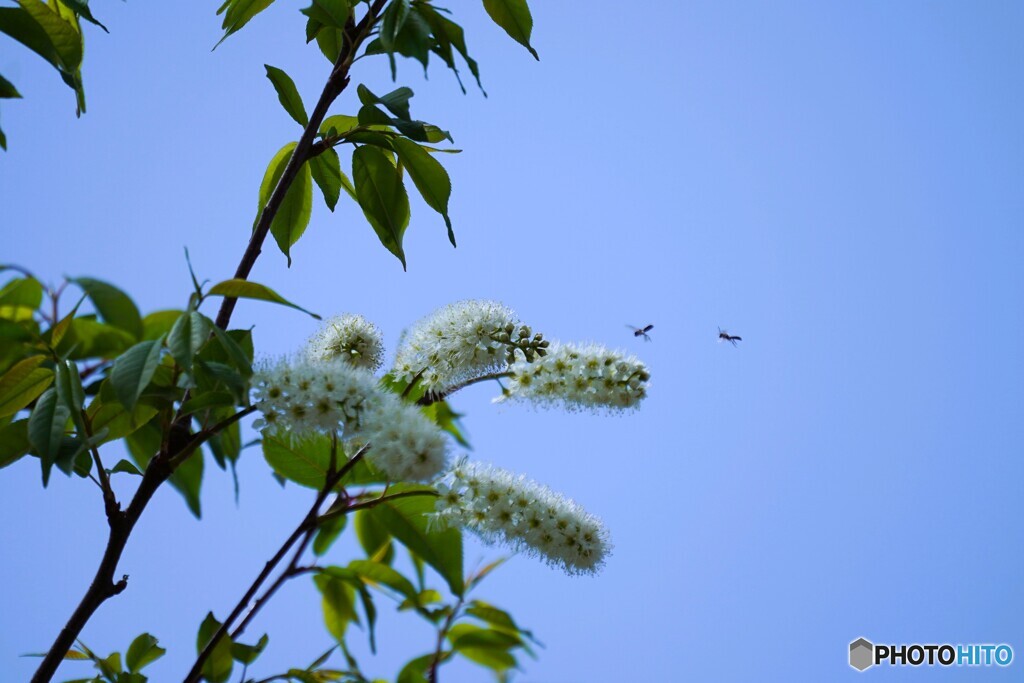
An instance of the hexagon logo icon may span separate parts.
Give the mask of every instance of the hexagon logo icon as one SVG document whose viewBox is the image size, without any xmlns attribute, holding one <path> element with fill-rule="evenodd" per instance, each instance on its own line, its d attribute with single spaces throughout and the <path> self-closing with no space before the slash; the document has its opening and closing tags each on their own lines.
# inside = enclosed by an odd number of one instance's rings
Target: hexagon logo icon
<svg viewBox="0 0 1024 683">
<path fill-rule="evenodd" d="M 849 650 L 849 665 L 859 671 L 863 671 L 870 667 L 874 664 L 873 659 L 873 653 L 874 647 L 872 643 L 864 638 L 860 638 L 850 643 Z"/>
</svg>

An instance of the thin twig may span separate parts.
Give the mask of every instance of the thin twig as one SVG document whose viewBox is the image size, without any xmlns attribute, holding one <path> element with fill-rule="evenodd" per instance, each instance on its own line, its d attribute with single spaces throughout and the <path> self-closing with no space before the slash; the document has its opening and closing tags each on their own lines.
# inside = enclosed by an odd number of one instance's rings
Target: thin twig
<svg viewBox="0 0 1024 683">
<path fill-rule="evenodd" d="M 429 392 L 417 401 L 418 405 L 428 406 L 436 402 L 444 400 L 449 396 L 465 388 L 474 384 L 490 380 L 499 380 L 505 378 L 511 377 L 512 373 L 508 371 L 491 373 L 473 378 L 452 386 L 440 392 Z"/>
</svg>

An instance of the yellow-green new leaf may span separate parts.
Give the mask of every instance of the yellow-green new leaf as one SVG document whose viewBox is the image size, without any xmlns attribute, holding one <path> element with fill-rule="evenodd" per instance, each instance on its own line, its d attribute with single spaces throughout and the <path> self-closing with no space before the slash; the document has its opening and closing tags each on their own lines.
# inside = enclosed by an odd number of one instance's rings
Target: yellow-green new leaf
<svg viewBox="0 0 1024 683">
<path fill-rule="evenodd" d="M 290 248 L 299 240 L 309 223 L 312 207 L 312 183 L 309 163 L 303 163 L 288 189 L 271 224 L 271 231 L 280 249 L 287 257 L 289 266 L 291 265 Z M 287 144 L 278 151 L 269 164 L 260 188 L 259 197 L 258 216 L 262 214 L 284 171 L 297 144 L 293 142 Z"/>
<path fill-rule="evenodd" d="M 9 369 L 0 379 L 0 418 L 15 414 L 36 399 L 50 384 L 54 378 L 54 372 L 46 368 L 40 368 L 41 363 L 45 360 L 45 356 L 38 355 L 21 360 Z"/>
</svg>

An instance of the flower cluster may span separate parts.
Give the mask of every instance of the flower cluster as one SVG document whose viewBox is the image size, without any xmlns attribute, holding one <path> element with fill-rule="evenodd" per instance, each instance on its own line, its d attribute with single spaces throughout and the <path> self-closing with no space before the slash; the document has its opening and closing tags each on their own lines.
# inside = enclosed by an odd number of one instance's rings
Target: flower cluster
<svg viewBox="0 0 1024 683">
<path fill-rule="evenodd" d="M 263 416 L 253 424 L 256 429 L 285 430 L 299 435 L 312 432 L 328 433 L 342 431 L 347 434 L 360 429 L 362 415 L 372 403 L 381 401 L 383 397 L 375 377 L 368 371 L 354 367 L 340 360 L 319 362 L 303 359 L 293 362 L 285 360 L 259 368 L 252 377 L 253 402 Z"/>
<path fill-rule="evenodd" d="M 482 300 L 470 300 L 449 305 L 417 323 L 409 332 L 397 353 L 392 375 L 398 380 L 410 382 L 417 378 L 421 386 L 429 391 L 441 391 L 465 381 L 503 370 L 514 360 L 517 349 L 532 360 L 535 355 L 544 355 L 547 344 L 540 334 L 531 339 L 531 329 L 520 324 L 514 311 L 497 302 Z"/>
<path fill-rule="evenodd" d="M 550 347 L 546 356 L 534 363 L 518 362 L 512 366 L 510 384 L 504 396 L 498 399 L 523 399 L 546 404 L 561 404 L 569 408 L 606 408 L 623 409 L 636 407 L 646 395 L 650 376 L 644 364 L 635 357 L 594 344 L 586 345 L 563 344 Z"/>
<path fill-rule="evenodd" d="M 436 503 L 435 521 L 442 526 L 457 526 L 471 529 L 486 541 L 505 540 L 516 549 L 536 555 L 572 574 L 595 573 L 610 553 L 611 547 L 607 531 L 600 521 L 577 504 L 542 485 L 493 466 L 462 461 L 454 468 L 438 488 L 440 495 Z"/>
<path fill-rule="evenodd" d="M 255 429 L 285 431 L 298 435 L 314 432 L 339 434 L 345 439 L 356 438 L 371 445 L 367 459 L 393 481 L 423 481 L 436 477 L 447 465 L 448 442 L 444 434 L 414 406 L 402 403 L 397 396 L 380 388 L 376 379 L 369 371 L 340 360 L 317 362 L 304 359 L 295 362 L 283 361 L 260 369 L 253 375 L 253 401 L 263 416 L 254 423 Z"/>
<path fill-rule="evenodd" d="M 393 481 L 428 481 L 439 475 L 448 466 L 448 438 L 417 407 L 402 402 L 392 394 L 387 394 L 387 399 L 376 404 L 364 418 L 365 428 L 361 438 L 370 443 L 369 460 L 375 467 L 383 472 Z"/>
<path fill-rule="evenodd" d="M 354 366 L 374 371 L 381 366 L 383 361 L 383 341 L 379 328 L 359 314 L 344 314 L 328 319 L 308 341 L 305 348 L 305 353 L 308 358 L 315 361 L 344 360 Z"/>
</svg>

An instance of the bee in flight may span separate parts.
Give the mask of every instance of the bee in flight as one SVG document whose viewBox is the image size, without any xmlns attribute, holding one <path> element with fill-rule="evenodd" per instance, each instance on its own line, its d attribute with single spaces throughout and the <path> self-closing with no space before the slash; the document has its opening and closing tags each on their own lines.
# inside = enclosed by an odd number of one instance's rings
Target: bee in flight
<svg viewBox="0 0 1024 683">
<path fill-rule="evenodd" d="M 737 341 L 742 341 L 742 337 L 738 336 L 731 335 L 727 332 L 718 327 L 718 337 L 720 341 L 726 341 L 730 342 L 735 347 Z"/>
<path fill-rule="evenodd" d="M 643 337 L 646 342 L 651 341 L 650 337 L 648 333 L 654 328 L 653 324 L 649 324 L 644 327 L 639 327 L 632 325 L 625 325 L 632 330 L 635 337 Z"/>
</svg>

